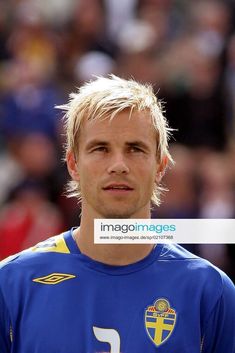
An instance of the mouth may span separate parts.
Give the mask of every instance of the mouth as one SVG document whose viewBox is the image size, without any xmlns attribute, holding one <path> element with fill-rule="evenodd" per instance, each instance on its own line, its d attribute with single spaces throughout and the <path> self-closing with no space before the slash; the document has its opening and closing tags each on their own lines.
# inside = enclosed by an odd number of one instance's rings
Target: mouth
<svg viewBox="0 0 235 353">
<path fill-rule="evenodd" d="M 124 193 L 122 194 L 128 193 L 134 190 L 133 188 L 126 184 L 111 184 L 103 188 L 103 190 L 108 192 L 117 194 Z"/>
</svg>

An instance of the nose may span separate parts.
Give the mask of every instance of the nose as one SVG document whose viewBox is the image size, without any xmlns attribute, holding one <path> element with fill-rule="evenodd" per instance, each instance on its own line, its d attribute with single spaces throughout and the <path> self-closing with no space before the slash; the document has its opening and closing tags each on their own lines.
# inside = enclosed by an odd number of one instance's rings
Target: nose
<svg viewBox="0 0 235 353">
<path fill-rule="evenodd" d="M 110 165 L 108 168 L 108 173 L 111 174 L 128 174 L 129 172 L 129 168 L 122 154 L 118 154 L 114 156 L 113 157 L 111 161 Z"/>
</svg>

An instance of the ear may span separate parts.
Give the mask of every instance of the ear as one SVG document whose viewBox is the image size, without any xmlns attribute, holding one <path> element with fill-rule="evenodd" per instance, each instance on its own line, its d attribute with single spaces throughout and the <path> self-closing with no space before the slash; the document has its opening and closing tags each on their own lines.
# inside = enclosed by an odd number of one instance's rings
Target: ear
<svg viewBox="0 0 235 353">
<path fill-rule="evenodd" d="M 161 180 L 165 173 L 168 163 L 169 160 L 167 156 L 164 156 L 162 159 L 162 160 L 157 169 L 156 178 L 155 180 L 157 184 L 159 184 Z"/>
<path fill-rule="evenodd" d="M 75 158 L 74 153 L 72 151 L 68 151 L 66 154 L 66 159 L 68 171 L 71 177 L 74 181 L 79 181 L 80 177 L 79 176 L 78 168 L 76 159 Z"/>
</svg>

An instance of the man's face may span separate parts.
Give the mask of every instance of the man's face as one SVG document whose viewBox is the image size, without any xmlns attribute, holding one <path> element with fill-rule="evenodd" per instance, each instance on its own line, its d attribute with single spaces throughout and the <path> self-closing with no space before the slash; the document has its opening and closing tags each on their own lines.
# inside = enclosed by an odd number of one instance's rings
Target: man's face
<svg viewBox="0 0 235 353">
<path fill-rule="evenodd" d="M 150 216 L 150 201 L 155 181 L 158 175 L 159 166 L 156 152 L 157 150 L 156 132 L 152 126 L 150 117 L 148 112 L 133 112 L 129 120 L 130 111 L 123 111 L 114 117 L 112 121 L 108 120 L 98 121 L 86 121 L 82 124 L 79 140 L 79 149 L 76 164 L 70 152 L 68 155 L 68 166 L 70 173 L 75 180 L 79 181 L 82 195 L 82 213 L 97 218 L 145 218 Z"/>
</svg>

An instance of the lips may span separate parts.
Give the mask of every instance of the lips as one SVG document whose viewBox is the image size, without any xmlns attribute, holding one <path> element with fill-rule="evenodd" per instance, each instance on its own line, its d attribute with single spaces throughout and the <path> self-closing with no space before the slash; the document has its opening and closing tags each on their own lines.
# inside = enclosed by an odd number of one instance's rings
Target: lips
<svg viewBox="0 0 235 353">
<path fill-rule="evenodd" d="M 133 188 L 126 184 L 120 184 L 112 183 L 114 184 L 110 184 L 104 187 L 103 190 L 118 190 L 123 191 L 121 190 L 126 191 L 124 190 L 128 191 L 133 190 Z"/>
</svg>

